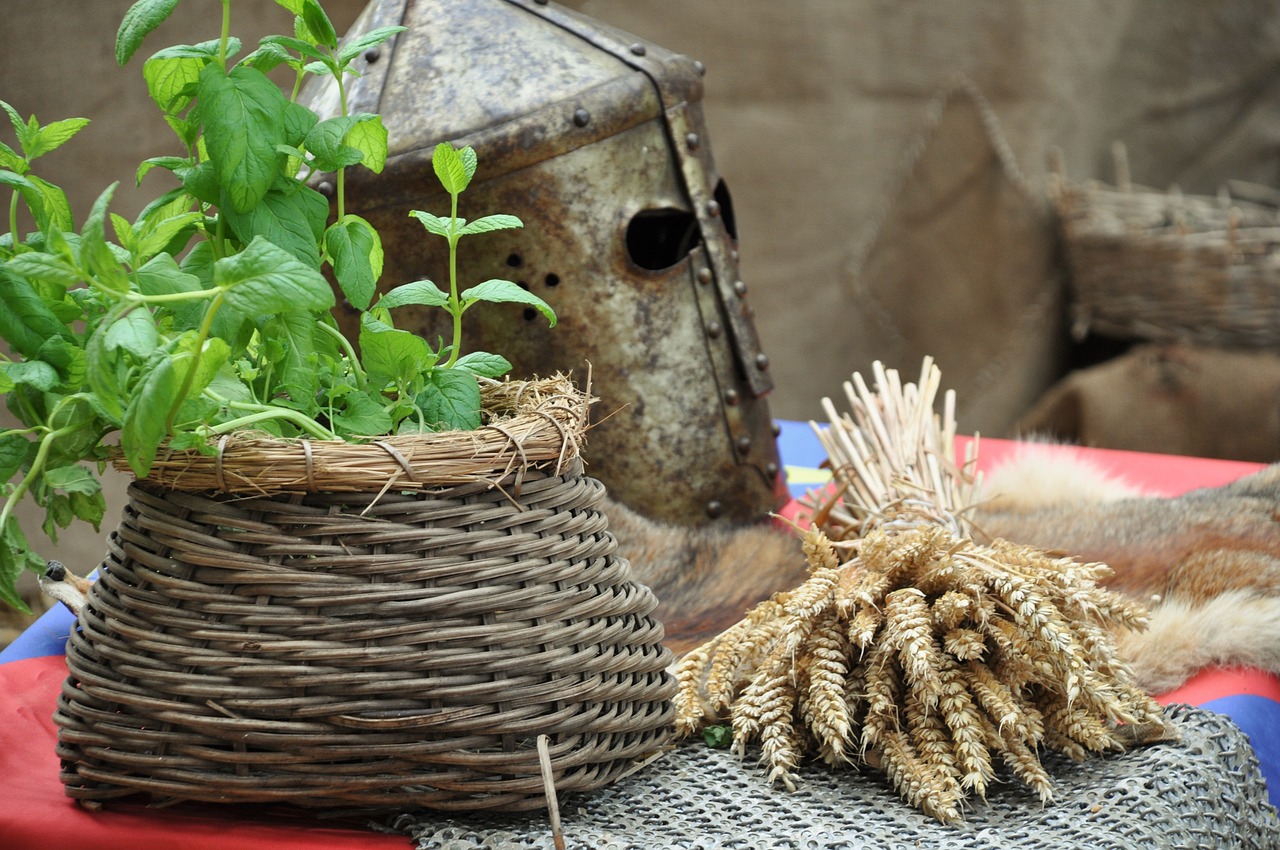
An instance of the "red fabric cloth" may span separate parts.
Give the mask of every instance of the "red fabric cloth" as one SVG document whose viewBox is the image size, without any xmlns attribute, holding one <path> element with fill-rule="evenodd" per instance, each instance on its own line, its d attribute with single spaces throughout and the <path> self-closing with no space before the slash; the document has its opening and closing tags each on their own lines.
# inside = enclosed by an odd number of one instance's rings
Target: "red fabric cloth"
<svg viewBox="0 0 1280 850">
<path fill-rule="evenodd" d="M 86 811 L 65 795 L 54 750 L 57 735 L 51 716 L 67 669 L 62 656 L 46 656 L 0 664 L 0 798 L 0 849 L 16 850 L 272 850 L 405 850 L 413 845 L 407 837 L 371 832 L 357 825 L 325 824 L 312 814 L 279 808 L 188 804 L 166 808 L 149 808 L 143 804 L 113 803 L 97 812 Z"/>
</svg>

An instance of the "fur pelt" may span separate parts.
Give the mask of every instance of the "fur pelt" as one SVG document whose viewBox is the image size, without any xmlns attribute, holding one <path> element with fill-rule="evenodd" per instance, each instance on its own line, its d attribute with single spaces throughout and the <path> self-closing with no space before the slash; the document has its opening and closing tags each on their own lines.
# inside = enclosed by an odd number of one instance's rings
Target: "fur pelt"
<svg viewBox="0 0 1280 850">
<path fill-rule="evenodd" d="M 1209 666 L 1247 666 L 1280 673 L 1280 463 L 1224 487 L 1202 489 L 1174 498 L 1146 497 L 1138 488 L 1079 462 L 1073 454 L 1038 451 L 1031 446 L 989 478 L 973 519 L 978 540 L 1000 537 L 1110 566 L 1114 573 L 1107 585 L 1139 600 L 1152 611 L 1148 630 L 1118 635 L 1118 646 L 1144 686 L 1154 693 L 1171 691 L 1200 669 Z M 808 575 L 797 538 L 784 526 L 765 524 L 732 529 L 702 530 L 656 524 L 613 502 L 607 509 L 621 552 L 661 600 L 656 614 L 666 625 L 669 646 L 678 653 L 690 649 L 736 622 L 751 606 L 774 593 L 796 587 Z"/>
</svg>

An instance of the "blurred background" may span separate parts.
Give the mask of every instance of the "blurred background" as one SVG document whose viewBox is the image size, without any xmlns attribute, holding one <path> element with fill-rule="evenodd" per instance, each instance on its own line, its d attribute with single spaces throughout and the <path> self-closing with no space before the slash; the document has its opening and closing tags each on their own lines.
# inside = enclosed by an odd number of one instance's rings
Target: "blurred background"
<svg viewBox="0 0 1280 850">
<path fill-rule="evenodd" d="M 1234 189 L 1222 212 L 1243 197 L 1270 211 L 1280 165 L 1280 6 L 1268 0 L 1098 0 L 1002 2 L 998 0 L 643 0 L 579 0 L 563 4 L 705 64 L 705 116 L 715 160 L 732 193 L 740 242 L 740 266 L 776 386 L 769 400 L 777 418 L 821 418 L 820 398 L 841 396 L 841 383 L 879 359 L 913 377 L 924 354 L 937 358 L 945 386 L 956 389 L 961 431 L 1013 437 L 1032 429 L 1095 445 L 1268 461 L 1280 457 L 1280 375 L 1267 330 L 1243 340 L 1218 326 L 1200 333 L 1195 316 L 1170 330 L 1144 320 L 1104 323 L 1072 283 L 1087 258 L 1064 240 L 1060 185 L 1131 184 L 1153 202 L 1155 224 L 1115 223 L 1119 235 L 1147 236 L 1149 227 L 1194 230 L 1176 210 L 1183 196 L 1218 198 L 1225 186 Z M 146 96 L 138 60 L 122 70 L 113 61 L 114 35 L 130 0 L 5 0 L 0 40 L 0 98 L 43 121 L 83 115 L 94 121 L 74 142 L 43 160 L 41 175 L 69 191 L 79 224 L 97 194 L 111 181 L 122 181 L 112 209 L 131 218 L 158 189 L 133 190 L 133 171 L 142 158 L 173 152 L 169 131 Z M 218 0 L 185 0 L 150 44 L 190 42 L 217 37 L 208 25 Z M 289 23 L 288 13 L 269 0 L 237 0 L 232 29 L 248 43 Z M 1245 298 L 1227 307 L 1248 317 L 1273 306 L 1237 273 L 1208 299 Z M 326 0 L 325 7 L 341 32 L 361 13 L 363 0 Z M 64 561 L 83 574 L 97 562 L 99 545 L 89 534 Z M 1157 270 L 1139 298 L 1161 300 Z M 1155 265 L 1136 237 L 1136 269 Z M 1240 253 L 1235 230 L 1218 240 Z"/>
</svg>

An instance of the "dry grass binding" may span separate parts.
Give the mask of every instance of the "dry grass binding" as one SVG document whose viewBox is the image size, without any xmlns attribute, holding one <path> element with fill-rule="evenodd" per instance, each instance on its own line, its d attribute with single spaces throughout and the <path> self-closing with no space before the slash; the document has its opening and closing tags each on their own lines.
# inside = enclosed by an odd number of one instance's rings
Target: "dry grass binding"
<svg viewBox="0 0 1280 850">
<path fill-rule="evenodd" d="M 1098 585 L 1110 570 L 1003 541 L 987 546 L 973 542 L 964 512 L 973 487 L 972 454 L 961 467 L 954 459 L 954 400 L 949 392 L 942 421 L 933 414 L 939 372 L 927 360 L 919 384 L 902 386 L 896 374 L 876 365 L 877 393 L 870 392 L 858 374 L 846 388 L 853 416 L 838 416 L 825 400 L 832 426 L 821 433 L 837 486 L 807 498 L 814 522 L 801 541 L 810 576 L 802 585 L 759 604 L 739 622 L 686 656 L 678 666 L 677 726 L 686 735 L 728 717 L 738 752 L 757 742 L 771 779 L 793 790 L 800 761 L 813 755 L 831 765 L 866 764 L 882 770 L 905 800 L 940 821 L 957 821 L 968 796 L 984 797 L 1000 763 L 1048 803 L 1053 783 L 1038 754 L 1047 747 L 1077 759 L 1168 734 L 1159 705 L 1138 687 L 1116 653 L 1111 630 L 1143 628 L 1146 613 L 1133 602 Z"/>
</svg>

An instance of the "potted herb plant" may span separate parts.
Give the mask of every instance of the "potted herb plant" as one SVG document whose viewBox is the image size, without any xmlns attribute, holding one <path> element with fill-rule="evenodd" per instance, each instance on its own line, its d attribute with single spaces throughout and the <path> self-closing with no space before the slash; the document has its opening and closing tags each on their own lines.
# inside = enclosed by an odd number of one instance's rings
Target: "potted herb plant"
<svg viewBox="0 0 1280 850">
<path fill-rule="evenodd" d="M 78 230 L 63 191 L 37 176 L 36 159 L 70 140 L 86 121 L 25 121 L 6 104 L 17 145 L 0 145 L 0 183 L 12 190 L 8 231 L 0 240 L 0 336 L 11 352 L 0 364 L 0 390 L 21 425 L 0 432 L 0 480 L 9 481 L 0 513 L 0 598 L 21 607 L 13 584 L 22 571 L 47 566 L 12 514 L 24 498 L 43 506 L 50 537 L 77 519 L 99 524 L 105 513 L 97 471 L 112 462 L 135 475 L 128 504 L 68 645 L 69 679 L 56 712 L 67 793 L 89 804 L 133 793 L 214 801 L 286 800 L 312 805 L 542 806 L 542 781 L 533 739 L 545 734 L 557 780 L 570 790 L 604 783 L 667 734 L 670 686 L 651 594 L 631 581 L 598 508 L 604 489 L 580 470 L 588 397 L 563 378 L 503 380 L 511 365 L 498 354 L 464 351 L 460 317 L 479 302 L 521 301 L 555 322 L 551 306 L 507 280 L 463 286 L 455 258 L 458 240 L 522 224 L 512 216 L 459 217 L 459 199 L 478 167 L 474 151 L 441 143 L 431 162 L 452 203 L 446 212 L 414 211 L 427 237 L 448 240 L 447 286 L 423 280 L 378 293 L 384 247 L 373 227 L 343 207 L 345 169 L 384 167 L 388 136 L 378 115 L 347 113 L 322 121 L 266 76 L 282 66 L 295 74 L 294 97 L 307 74 L 331 75 L 341 93 L 353 59 L 400 30 L 382 27 L 344 44 L 317 0 L 277 0 L 294 18 L 294 34 L 267 37 L 250 53 L 230 34 L 231 0 L 223 0 L 220 33 L 208 42 L 163 48 L 142 63 L 147 89 L 177 137 L 177 154 L 144 160 L 136 179 L 160 168 L 178 180 L 131 221 L 109 211 L 114 186 L 103 191 Z M 129 9 L 116 36 L 116 58 L 124 66 L 178 0 L 140 0 Z M 397 307 L 436 306 L 452 317 L 453 337 L 433 344 L 394 325 Z M 358 339 L 345 338 L 334 320 L 335 290 L 361 312 Z M 337 174 L 334 204 L 305 183 L 316 170 Z M 19 206 L 35 221 L 33 233 L 18 233 Z"/>
</svg>

